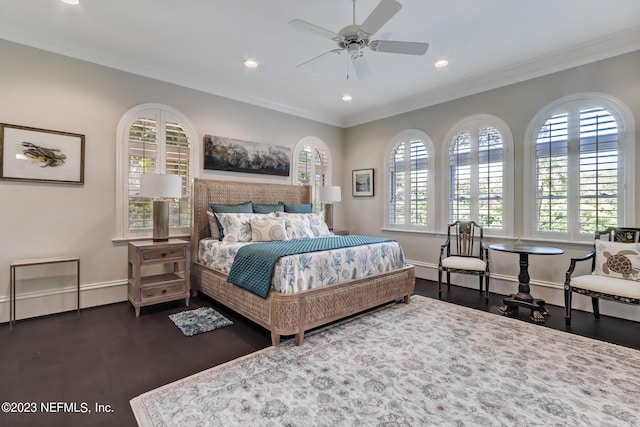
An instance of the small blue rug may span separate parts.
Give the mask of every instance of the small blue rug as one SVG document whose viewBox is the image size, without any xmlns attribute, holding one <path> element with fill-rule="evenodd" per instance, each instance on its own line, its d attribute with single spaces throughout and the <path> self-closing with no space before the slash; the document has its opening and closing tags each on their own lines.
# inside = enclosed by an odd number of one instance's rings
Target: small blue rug
<svg viewBox="0 0 640 427">
<path fill-rule="evenodd" d="M 234 323 L 210 307 L 202 307 L 197 309 L 184 311 L 170 315 L 168 316 L 173 322 L 182 332 L 186 336 L 191 336 L 228 326 Z"/>
</svg>

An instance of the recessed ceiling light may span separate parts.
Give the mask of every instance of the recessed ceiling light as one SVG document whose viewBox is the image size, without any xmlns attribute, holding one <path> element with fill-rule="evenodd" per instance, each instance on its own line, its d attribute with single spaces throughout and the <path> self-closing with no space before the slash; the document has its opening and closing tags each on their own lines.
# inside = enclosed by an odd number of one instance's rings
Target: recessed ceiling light
<svg viewBox="0 0 640 427">
<path fill-rule="evenodd" d="M 446 60 L 440 60 L 435 63 L 435 67 L 440 68 L 446 67 L 448 65 L 448 61 Z"/>
<path fill-rule="evenodd" d="M 347 94 L 346 94 L 342 96 L 342 100 L 346 102 L 351 101 L 353 99 L 351 95 Z"/>
<path fill-rule="evenodd" d="M 256 61 L 252 60 L 246 60 L 245 59 L 244 64 L 247 68 L 255 68 L 259 65 L 258 64 Z"/>
<path fill-rule="evenodd" d="M 76 5 L 79 4 L 79 0 L 61 0 L 64 2 L 68 4 Z"/>
</svg>

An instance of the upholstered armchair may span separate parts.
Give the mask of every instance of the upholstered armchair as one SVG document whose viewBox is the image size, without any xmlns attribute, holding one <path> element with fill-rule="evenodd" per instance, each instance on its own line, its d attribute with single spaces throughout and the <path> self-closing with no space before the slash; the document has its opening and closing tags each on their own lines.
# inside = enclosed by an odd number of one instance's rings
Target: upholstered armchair
<svg viewBox="0 0 640 427">
<path fill-rule="evenodd" d="M 441 299 L 442 287 L 442 273 L 446 273 L 447 287 L 450 291 L 450 279 L 451 273 L 458 273 L 479 276 L 479 291 L 483 293 L 483 282 L 486 281 L 485 292 L 485 302 L 488 303 L 489 295 L 489 251 L 484 242 L 483 233 L 483 227 L 472 221 L 457 221 L 447 226 L 447 240 L 441 245 L 438 268 L 438 294 Z"/>
<path fill-rule="evenodd" d="M 571 326 L 572 296 L 574 292 L 591 297 L 593 310 L 595 319 L 600 319 L 599 304 L 600 299 L 630 304 L 640 305 L 640 228 L 623 228 L 610 227 L 605 230 L 596 232 L 593 250 L 581 257 L 571 259 L 569 268 L 566 273 L 564 289 L 565 293 L 565 322 L 567 326 Z M 591 274 L 572 276 L 578 263 L 591 261 Z"/>
</svg>

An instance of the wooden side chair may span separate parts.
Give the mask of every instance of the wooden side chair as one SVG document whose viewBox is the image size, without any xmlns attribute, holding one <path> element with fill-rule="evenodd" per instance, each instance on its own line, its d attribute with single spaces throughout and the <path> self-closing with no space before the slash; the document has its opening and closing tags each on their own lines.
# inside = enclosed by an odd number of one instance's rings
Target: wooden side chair
<svg viewBox="0 0 640 427">
<path fill-rule="evenodd" d="M 442 274 L 446 271 L 447 289 L 450 290 L 450 279 L 451 273 L 457 273 L 475 275 L 479 276 L 479 291 L 483 293 L 483 282 L 486 281 L 485 292 L 485 302 L 488 303 L 489 297 L 489 281 L 490 277 L 489 262 L 489 251 L 484 242 L 483 233 L 483 227 L 472 221 L 457 221 L 448 225 L 447 234 L 447 240 L 441 245 L 438 268 L 438 294 L 441 299 L 442 287 Z"/>
<path fill-rule="evenodd" d="M 605 230 L 596 232 L 593 249 L 587 254 L 581 257 L 571 259 L 569 268 L 566 273 L 564 289 L 565 295 L 565 322 L 567 327 L 571 325 L 572 296 L 574 292 L 591 297 L 593 311 L 595 319 L 600 319 L 599 304 L 599 299 L 614 301 L 629 304 L 640 305 L 640 228 L 618 227 L 610 227 Z M 591 274 L 588 274 L 572 277 L 577 263 L 591 260 Z"/>
</svg>

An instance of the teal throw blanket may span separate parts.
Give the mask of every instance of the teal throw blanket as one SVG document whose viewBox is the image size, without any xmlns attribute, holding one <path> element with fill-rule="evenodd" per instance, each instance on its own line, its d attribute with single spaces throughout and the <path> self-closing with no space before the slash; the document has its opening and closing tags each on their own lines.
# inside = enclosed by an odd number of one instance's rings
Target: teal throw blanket
<svg viewBox="0 0 640 427">
<path fill-rule="evenodd" d="M 393 241 L 394 239 L 355 235 L 333 236 L 283 241 L 264 242 L 256 243 L 244 246 L 238 250 L 228 276 L 227 281 L 250 291 L 261 297 L 266 298 L 270 289 L 272 276 L 275 265 L 280 257 L 305 253 Z"/>
</svg>

